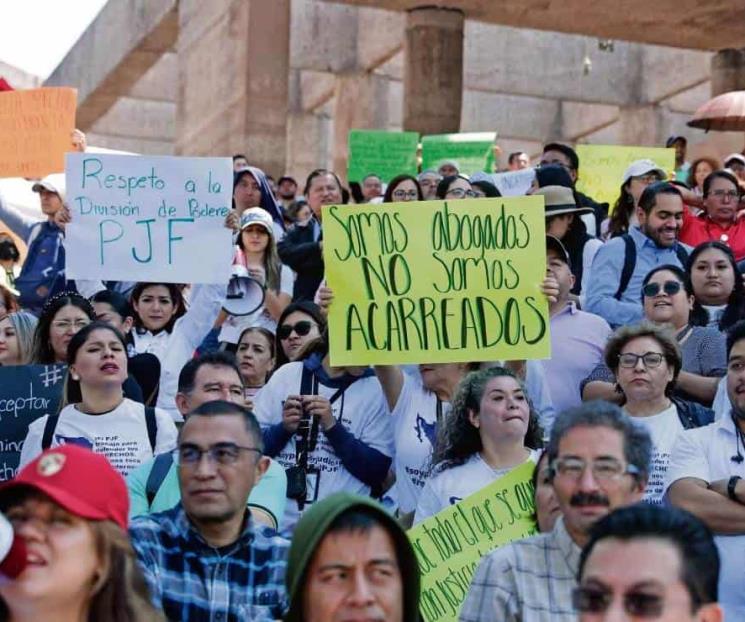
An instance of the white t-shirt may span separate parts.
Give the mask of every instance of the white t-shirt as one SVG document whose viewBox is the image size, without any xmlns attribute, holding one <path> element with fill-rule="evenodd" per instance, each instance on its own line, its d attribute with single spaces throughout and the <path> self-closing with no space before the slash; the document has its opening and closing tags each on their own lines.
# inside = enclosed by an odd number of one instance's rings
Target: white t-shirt
<svg viewBox="0 0 745 622">
<path fill-rule="evenodd" d="M 665 483 L 672 449 L 678 435 L 684 428 L 679 418 L 676 405 L 672 402 L 669 408 L 656 415 L 645 417 L 633 417 L 634 421 L 646 428 L 650 435 L 653 443 L 653 452 L 650 467 L 649 480 L 645 492 L 643 500 L 649 503 L 660 505 L 665 489 Z"/>
<path fill-rule="evenodd" d="M 424 388 L 420 376 L 405 374 L 400 396 L 392 413 L 394 422 L 395 450 L 396 491 L 398 504 L 402 513 L 409 513 L 416 509 L 418 499 L 429 473 L 432 451 L 436 438 L 437 414 L 437 398 L 434 393 Z M 443 416 L 449 408 L 449 403 L 443 402 L 441 404 Z"/>
<path fill-rule="evenodd" d="M 393 456 L 394 444 L 390 413 L 380 385 L 375 376 L 358 379 L 332 404 L 332 412 L 337 421 L 358 440 L 388 456 Z M 351 474 L 343 465 L 320 426 L 316 449 L 308 455 L 308 467 L 318 472 L 309 474 L 307 480 L 308 499 L 303 509 L 307 509 L 314 501 L 321 500 L 334 493 L 344 491 L 369 496 L 370 488 Z M 254 411 L 260 424 L 265 428 L 282 422 L 282 403 L 288 395 L 300 393 L 303 362 L 292 362 L 284 365 L 277 370 L 254 400 Z M 296 466 L 296 441 L 294 435 L 275 458 L 285 469 Z M 292 530 L 300 516 L 297 501 L 288 499 L 282 526 Z M 319 384 L 318 394 L 330 398 L 337 392 L 336 388 Z"/>
<path fill-rule="evenodd" d="M 736 455 L 737 441 L 734 424 L 729 415 L 709 425 L 680 432 L 672 449 L 666 482 L 666 489 L 676 481 L 683 478 L 696 478 L 708 483 L 729 478 L 735 475 L 745 478 L 745 462 L 738 463 L 731 460 L 732 455 Z M 719 582 L 719 602 L 723 606 L 726 620 L 745 620 L 745 563 L 745 535 L 714 535 L 719 552 L 721 564 Z"/>
<path fill-rule="evenodd" d="M 242 332 L 249 327 L 260 327 L 265 328 L 273 333 L 276 333 L 277 327 L 277 322 L 271 316 L 264 306 L 254 313 L 244 316 L 238 316 L 228 315 L 222 326 L 218 339 L 221 342 L 226 342 L 236 344 Z M 288 266 L 282 265 L 280 277 L 280 286 L 278 294 L 286 294 L 292 298 L 294 283 L 294 278 L 292 270 Z"/>
<path fill-rule="evenodd" d="M 151 459 L 154 455 L 170 451 L 176 447 L 177 431 L 171 415 L 160 409 L 155 410 L 157 429 L 155 453 L 152 451 L 148 436 L 143 404 L 125 398 L 115 409 L 106 413 L 93 415 L 82 413 L 71 403 L 61 411 L 51 442 L 52 447 L 68 443 L 79 445 L 104 455 L 117 470 L 124 476 L 144 462 Z M 48 417 L 44 416 L 31 423 L 21 451 L 19 468 L 23 467 L 41 453 L 44 428 Z"/>
<path fill-rule="evenodd" d="M 464 464 L 444 470 L 427 480 L 418 501 L 414 520 L 416 524 L 436 514 L 449 506 L 457 503 L 487 486 L 497 479 L 505 475 L 518 465 L 503 469 L 494 469 L 485 462 L 478 452 L 469 458 Z M 541 453 L 537 450 L 531 450 L 528 459 L 536 464 Z"/>
</svg>

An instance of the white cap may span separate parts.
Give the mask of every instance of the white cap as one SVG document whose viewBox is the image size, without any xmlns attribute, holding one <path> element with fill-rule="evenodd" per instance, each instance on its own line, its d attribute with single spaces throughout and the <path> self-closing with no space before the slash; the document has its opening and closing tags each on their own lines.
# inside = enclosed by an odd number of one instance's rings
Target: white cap
<svg viewBox="0 0 745 622">
<path fill-rule="evenodd" d="M 724 158 L 724 163 L 725 167 L 733 160 L 735 160 L 744 165 L 745 165 L 745 156 L 739 153 L 733 153 Z"/>
<path fill-rule="evenodd" d="M 51 174 L 36 182 L 32 187 L 33 192 L 39 193 L 43 190 L 56 193 L 60 198 L 63 203 L 66 203 L 66 198 L 65 193 L 66 189 L 65 182 L 65 174 Z"/>
<path fill-rule="evenodd" d="M 624 173 L 622 185 L 629 181 L 633 177 L 638 177 L 653 172 L 657 173 L 663 180 L 667 178 L 666 172 L 650 159 L 641 159 L 635 161 L 630 164 Z"/>
<path fill-rule="evenodd" d="M 273 223 L 272 218 L 267 211 L 260 207 L 248 208 L 241 214 L 240 223 L 240 229 L 241 231 L 252 225 L 258 225 L 263 227 L 267 231 L 270 236 L 274 236 Z"/>
</svg>

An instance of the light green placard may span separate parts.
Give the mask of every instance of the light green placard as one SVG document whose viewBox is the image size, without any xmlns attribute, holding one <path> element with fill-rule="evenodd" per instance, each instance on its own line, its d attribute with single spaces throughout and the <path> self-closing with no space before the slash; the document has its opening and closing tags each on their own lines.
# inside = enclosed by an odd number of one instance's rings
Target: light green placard
<svg viewBox="0 0 745 622">
<path fill-rule="evenodd" d="M 386 183 L 396 176 L 402 174 L 417 175 L 417 151 L 419 136 L 417 132 L 396 132 L 380 130 L 351 130 L 348 137 L 349 154 L 348 161 L 348 181 L 361 182 L 364 177 L 369 174 L 376 174 Z"/>
<path fill-rule="evenodd" d="M 671 177 L 675 168 L 675 149 L 633 146 L 577 145 L 576 150 L 580 163 L 579 176 L 576 189 L 600 203 L 607 202 L 612 210 L 619 196 L 624 172 L 633 161 L 643 159 L 649 159 L 653 161 Z"/>
<path fill-rule="evenodd" d="M 548 306 L 539 288 L 545 276 L 545 222 L 542 196 L 323 207 L 325 276 L 335 296 L 329 311 L 330 356 L 332 365 L 405 364 L 533 359 L 550 357 Z"/>
<path fill-rule="evenodd" d="M 425 622 L 455 622 L 467 594 L 472 577 L 481 558 L 492 550 L 509 542 L 534 535 L 536 531 L 532 477 L 535 466 L 532 462 L 526 462 L 481 490 L 412 528 L 408 533 L 418 558 L 421 575 L 420 611 Z"/>
<path fill-rule="evenodd" d="M 493 148 L 496 136 L 494 132 L 448 134 L 424 136 L 422 140 L 422 170 L 432 169 L 437 170 L 444 160 L 452 160 L 457 163 L 460 173 L 470 175 L 479 171 L 494 172 L 494 161 Z"/>
</svg>

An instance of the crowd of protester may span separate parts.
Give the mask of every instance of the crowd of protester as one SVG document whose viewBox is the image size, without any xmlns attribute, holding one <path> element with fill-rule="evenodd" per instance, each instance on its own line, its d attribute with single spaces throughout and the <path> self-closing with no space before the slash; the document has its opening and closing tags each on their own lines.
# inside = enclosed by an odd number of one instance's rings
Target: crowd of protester
<svg viewBox="0 0 745 622">
<path fill-rule="evenodd" d="M 29 424 L 17 477 L 0 487 L 0 509 L 28 544 L 28 568 L 14 581 L 0 582 L 0 620 L 227 621 L 251 620 L 326 621 L 361 619 L 409 622 L 419 619 L 420 572 L 406 530 L 470 496 L 522 464 L 533 464 L 537 534 L 499 547 L 480 560 L 460 613 L 461 622 L 632 619 L 719 621 L 745 619 L 745 349 L 744 218 L 745 156 L 685 161 L 686 139 L 673 136 L 667 146 L 676 148 L 676 171 L 666 171 L 649 159 L 632 162 L 617 183 L 619 191 L 613 210 L 576 190 L 582 164 L 571 146 L 550 142 L 536 161 L 536 179 L 529 193 L 544 196 L 546 230 L 546 277 L 540 285 L 549 307 L 552 354 L 550 360 L 334 367 L 329 359 L 328 316 L 335 299 L 324 279 L 322 206 L 351 202 L 365 204 L 500 197 L 488 176 L 469 177 L 453 162 L 385 182 L 374 171 L 347 189 L 333 170 L 314 169 L 302 185 L 288 175 L 275 182 L 241 153 L 234 156 L 233 208 L 224 225 L 233 231 L 233 263 L 263 288 L 265 301 L 252 314 L 237 317 L 223 308 L 228 284 L 198 285 L 139 282 L 75 282 L 65 278 L 65 228 L 71 219 L 62 175 L 33 182 L 44 219 L 35 223 L 0 200 L 0 219 L 27 244 L 24 262 L 11 236 L 0 236 L 0 365 L 57 364 L 67 366 L 61 409 Z M 527 153 L 510 153 L 506 168 L 517 171 L 531 166 Z"/>
</svg>

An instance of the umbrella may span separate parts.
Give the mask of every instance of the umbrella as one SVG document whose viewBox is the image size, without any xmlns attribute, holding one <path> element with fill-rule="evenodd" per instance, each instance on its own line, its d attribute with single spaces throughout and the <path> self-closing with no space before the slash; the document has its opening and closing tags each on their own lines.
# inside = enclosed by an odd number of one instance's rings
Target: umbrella
<svg viewBox="0 0 745 622">
<path fill-rule="evenodd" d="M 687 124 L 688 126 L 705 130 L 732 131 L 745 131 L 745 91 L 731 91 L 713 98 L 698 108 L 693 117 Z"/>
</svg>

